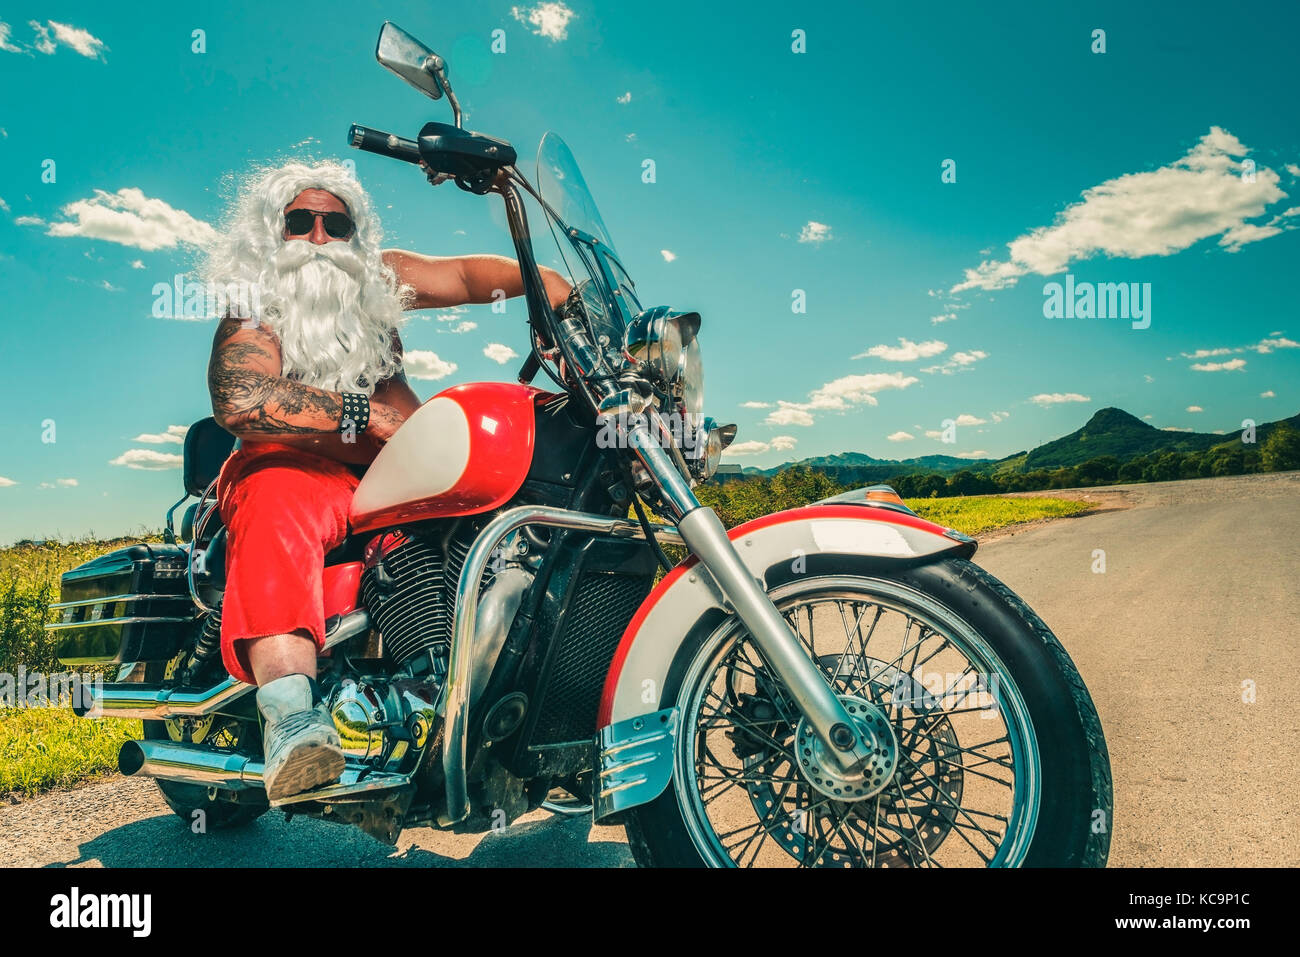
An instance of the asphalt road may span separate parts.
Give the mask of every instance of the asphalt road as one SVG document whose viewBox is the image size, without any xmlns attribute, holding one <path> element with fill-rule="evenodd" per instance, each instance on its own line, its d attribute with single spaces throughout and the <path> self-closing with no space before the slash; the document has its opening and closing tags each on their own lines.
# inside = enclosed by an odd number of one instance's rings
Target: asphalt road
<svg viewBox="0 0 1300 957">
<path fill-rule="evenodd" d="M 1093 490 L 1078 493 L 1099 503 L 1093 515 L 1039 525 L 991 538 L 980 549 L 978 561 L 1022 595 L 1064 641 L 1094 697 L 1110 748 L 1116 800 L 1110 863 L 1117 866 L 1300 865 L 1300 817 L 1293 812 L 1300 787 L 1300 710 L 1291 684 L 1300 647 L 1300 472 Z M 394 849 L 344 826 L 270 813 L 242 832 L 193 834 L 163 806 L 151 781 L 116 777 L 0 809 L 0 865 L 140 867 L 147 866 L 631 866 L 623 830 L 535 811 L 498 835 L 451 835 L 425 828 L 406 831 Z M 1105 572 L 1095 571 L 1098 549 L 1105 553 Z"/>
</svg>

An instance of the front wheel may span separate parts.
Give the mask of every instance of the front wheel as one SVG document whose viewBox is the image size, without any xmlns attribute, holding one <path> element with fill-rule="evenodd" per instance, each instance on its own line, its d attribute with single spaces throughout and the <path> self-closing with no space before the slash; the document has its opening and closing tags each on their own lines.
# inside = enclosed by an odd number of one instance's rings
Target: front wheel
<svg viewBox="0 0 1300 957">
<path fill-rule="evenodd" d="M 1104 866 L 1109 848 L 1112 798 L 1109 760 L 1097 712 L 1075 666 L 1051 631 L 1009 588 L 968 560 L 950 559 L 886 575 L 843 558 L 832 573 L 794 576 L 770 595 L 863 732 L 877 743 L 866 769 L 846 774 L 830 761 L 787 690 L 767 666 L 751 636 L 735 617 L 702 639 L 682 646 L 670 672 L 661 707 L 677 706 L 680 717 L 672 783 L 655 801 L 629 812 L 627 828 L 633 855 L 642 866 L 920 867 L 925 866 Z"/>
</svg>

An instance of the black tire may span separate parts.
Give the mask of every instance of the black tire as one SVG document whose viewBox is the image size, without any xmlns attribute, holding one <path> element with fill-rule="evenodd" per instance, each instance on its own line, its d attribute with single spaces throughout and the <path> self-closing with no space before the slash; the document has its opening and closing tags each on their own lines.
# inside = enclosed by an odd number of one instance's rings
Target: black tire
<svg viewBox="0 0 1300 957">
<path fill-rule="evenodd" d="M 252 823 L 270 808 L 264 797 L 255 791 L 242 792 L 238 803 L 225 800 L 210 800 L 207 787 L 155 779 L 164 801 L 173 812 L 189 826 L 195 822 L 195 811 L 202 811 L 205 827 L 213 829 L 233 829 Z M 145 720 L 143 724 L 144 740 L 170 740 L 166 722 Z M 239 734 L 244 734 L 251 726 L 246 723 L 239 725 Z M 240 740 L 241 750 L 251 743 Z M 253 738 L 257 737 L 253 726 Z"/>
<path fill-rule="evenodd" d="M 847 575 L 904 586 L 931 598 L 968 625 L 997 653 L 1022 697 L 1032 723 L 1041 765 L 1041 789 L 1035 826 L 1020 865 L 1046 867 L 1103 867 L 1107 860 L 1112 822 L 1112 782 L 1108 754 L 1096 708 L 1075 666 L 1057 638 L 1021 598 L 986 571 L 967 560 L 952 558 L 904 570 L 882 572 L 880 562 L 818 555 L 803 578 Z M 701 867 L 706 861 L 691 839 L 674 782 L 656 800 L 627 812 L 627 832 L 633 856 L 640 866 Z M 668 674 L 661 708 L 677 704 L 691 660 L 717 635 L 716 631 L 683 644 Z M 681 726 L 678 748 L 695 747 L 694 730 Z"/>
</svg>

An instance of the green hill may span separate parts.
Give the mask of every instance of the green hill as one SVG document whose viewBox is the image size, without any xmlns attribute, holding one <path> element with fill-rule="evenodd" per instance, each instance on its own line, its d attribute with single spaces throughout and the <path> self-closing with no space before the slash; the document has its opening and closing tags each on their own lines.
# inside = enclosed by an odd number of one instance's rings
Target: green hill
<svg viewBox="0 0 1300 957">
<path fill-rule="evenodd" d="M 1121 409 L 1111 407 L 1100 410 L 1081 428 L 1059 439 L 1047 443 L 1028 452 L 1021 467 L 1025 470 L 1077 465 L 1099 456 L 1110 455 L 1122 461 L 1155 451 L 1200 451 L 1224 442 L 1226 437 L 1218 434 L 1170 431 L 1155 428 Z"/>
</svg>

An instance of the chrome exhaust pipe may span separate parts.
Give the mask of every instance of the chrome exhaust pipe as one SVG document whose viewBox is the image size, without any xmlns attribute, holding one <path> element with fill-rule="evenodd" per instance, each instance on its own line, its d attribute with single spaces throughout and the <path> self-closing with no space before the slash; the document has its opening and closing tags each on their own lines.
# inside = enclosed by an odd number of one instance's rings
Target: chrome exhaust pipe
<svg viewBox="0 0 1300 957">
<path fill-rule="evenodd" d="M 174 689 L 142 688 L 137 685 L 105 685 L 100 693 L 92 697 L 88 705 L 82 700 L 74 701 L 73 712 L 80 717 L 98 718 L 107 717 L 148 720 L 158 720 L 180 717 L 201 717 L 221 710 L 256 686 L 228 677 L 214 687 L 200 692 L 182 692 Z M 330 648 L 369 629 L 370 621 L 366 610 L 358 609 L 343 616 L 325 636 L 325 649 Z"/>
<path fill-rule="evenodd" d="M 198 745 L 156 740 L 139 741 L 133 740 L 124 743 L 119 752 L 118 767 L 122 774 L 129 776 L 146 776 L 174 782 L 233 791 L 264 789 L 263 776 L 264 762 L 249 755 L 206 749 Z M 272 806 L 312 801 L 323 801 L 400 787 L 409 783 L 409 775 L 377 771 L 369 765 L 349 762 L 337 783 L 273 802 Z"/>
</svg>

